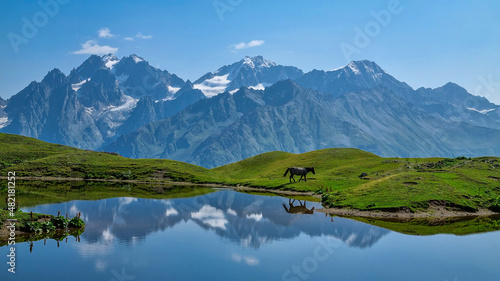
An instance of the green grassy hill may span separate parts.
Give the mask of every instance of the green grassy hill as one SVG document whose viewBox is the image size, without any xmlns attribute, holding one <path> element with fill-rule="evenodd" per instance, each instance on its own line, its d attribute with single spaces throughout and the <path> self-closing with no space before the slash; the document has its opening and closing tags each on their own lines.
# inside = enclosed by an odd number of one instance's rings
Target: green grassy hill
<svg viewBox="0 0 500 281">
<path fill-rule="evenodd" d="M 144 181 L 153 182 L 171 182 L 180 181 L 196 183 L 218 183 L 288 190 L 309 191 L 323 194 L 322 201 L 333 207 L 346 207 L 364 210 L 426 209 L 431 205 L 438 205 L 472 211 L 483 207 L 499 211 L 500 181 L 500 164 L 498 157 L 484 157 L 469 159 L 462 157 L 452 159 L 434 158 L 417 158 L 413 159 L 391 158 L 383 158 L 358 149 L 339 148 L 325 149 L 299 154 L 280 152 L 269 152 L 231 164 L 209 170 L 201 167 L 177 161 L 154 159 L 131 159 L 112 154 L 82 150 L 65 146 L 46 143 L 35 139 L 14 135 L 0 134 L 0 175 L 6 176 L 8 171 L 16 171 L 16 177 L 46 177 Z M 282 177 L 287 168 L 292 166 L 315 167 L 316 175 L 308 174 L 308 182 L 289 183 L 288 178 Z M 366 177 L 359 177 L 363 173 L 367 173 Z"/>
<path fill-rule="evenodd" d="M 114 154 L 83 150 L 61 145 L 53 144 L 22 136 L 0 133 L 0 142 L 2 146 L 0 153 L 0 174 L 5 177 L 8 171 L 15 171 L 17 177 L 46 177 L 123 180 L 158 181 L 180 181 L 200 183 L 216 181 L 215 174 L 211 171 L 202 167 L 172 160 L 150 159 L 130 159 Z"/>
<path fill-rule="evenodd" d="M 500 163 L 498 157 L 484 157 L 469 159 L 462 157 L 452 159 L 434 158 L 382 158 L 370 153 L 355 149 L 336 148 L 319 150 L 300 154 L 277 152 L 270 152 L 231 164 L 213 169 L 215 171 L 227 177 L 226 181 L 235 184 L 310 191 L 314 191 L 323 194 L 323 201 L 333 207 L 347 207 L 364 210 L 378 209 L 395 210 L 402 208 L 414 209 L 426 209 L 432 204 L 473 211 L 479 208 L 487 208 L 498 210 L 500 190 Z M 287 178 L 282 178 L 286 168 L 295 166 L 315 167 L 316 175 L 308 174 L 308 181 L 289 184 Z M 363 173 L 367 173 L 366 177 L 359 177 Z"/>
</svg>

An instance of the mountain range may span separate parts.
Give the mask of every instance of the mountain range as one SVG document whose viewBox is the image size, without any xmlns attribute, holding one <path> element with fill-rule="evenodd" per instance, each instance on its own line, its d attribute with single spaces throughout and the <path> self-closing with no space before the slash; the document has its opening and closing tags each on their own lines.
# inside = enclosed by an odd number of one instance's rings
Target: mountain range
<svg viewBox="0 0 500 281">
<path fill-rule="evenodd" d="M 248 57 L 210 72 L 193 82 L 185 80 L 170 72 L 153 67 L 141 57 L 133 55 L 119 59 L 112 55 L 98 56 L 92 55 L 79 66 L 66 75 L 57 69 L 50 71 L 41 82 L 32 82 L 24 89 L 6 101 L 0 99 L 0 131 L 33 137 L 46 141 L 88 149 L 115 152 L 134 158 L 165 158 L 183 161 L 207 167 L 223 165 L 262 153 L 277 150 L 299 153 L 329 147 L 357 147 L 385 157 L 478 156 L 487 155 L 500 156 L 500 106 L 491 103 L 485 98 L 472 95 L 458 85 L 450 83 L 435 89 L 424 88 L 414 89 L 390 75 L 375 63 L 367 60 L 350 62 L 347 66 L 331 71 L 314 70 L 306 73 L 296 67 L 279 65 L 260 56 Z"/>
</svg>

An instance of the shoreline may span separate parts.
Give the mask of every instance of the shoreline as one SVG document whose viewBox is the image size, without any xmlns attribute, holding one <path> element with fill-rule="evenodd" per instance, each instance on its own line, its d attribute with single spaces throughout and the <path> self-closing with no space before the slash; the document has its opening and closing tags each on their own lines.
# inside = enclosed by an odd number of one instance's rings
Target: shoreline
<svg viewBox="0 0 500 281">
<path fill-rule="evenodd" d="M 473 218 L 483 216 L 491 216 L 500 215 L 499 213 L 486 209 L 480 209 L 475 212 L 471 212 L 447 208 L 444 206 L 434 204 L 424 211 L 411 212 L 404 208 L 397 211 L 371 210 L 361 210 L 345 208 L 325 208 L 314 210 L 318 212 L 344 217 L 354 217 L 369 218 L 387 220 L 405 220 L 418 219 L 435 220 L 465 218 Z M 269 189 L 261 187 L 253 187 L 238 185 L 233 186 L 216 183 L 194 183 L 188 182 L 156 181 L 127 180 L 111 179 L 95 179 L 73 178 L 45 177 L 17 177 L 17 179 L 23 180 L 46 181 L 79 181 L 128 183 L 145 184 L 177 185 L 180 186 L 196 186 L 214 188 L 226 188 L 234 190 L 238 192 L 252 192 L 267 193 L 282 196 L 308 196 L 320 199 L 322 197 L 311 192 L 287 190 Z M 0 179 L 8 179 L 2 176 Z"/>
<path fill-rule="evenodd" d="M 343 217 L 358 217 L 370 219 L 397 221 L 403 222 L 414 219 L 433 220 L 458 219 L 472 219 L 478 217 L 500 216 L 500 214 L 487 209 L 480 209 L 475 212 L 470 212 L 458 210 L 447 210 L 446 208 L 434 207 L 430 207 L 425 211 L 418 211 L 413 213 L 411 212 L 402 210 L 394 212 L 375 210 L 371 211 L 351 209 L 327 208 L 319 209 L 315 211 Z"/>
<path fill-rule="evenodd" d="M 186 182 L 164 181 L 155 181 L 133 180 L 107 179 L 96 179 L 74 178 L 47 177 L 26 177 L 18 176 L 15 180 L 40 181 L 80 181 L 85 182 L 83 181 L 94 182 L 106 182 L 123 183 L 146 184 L 174 185 L 185 186 L 190 186 L 213 187 L 219 187 L 230 188 L 234 186 L 232 186 L 216 183 L 200 183 Z M 8 179 L 8 177 L 0 176 L 0 180 L 4 180 Z"/>
</svg>

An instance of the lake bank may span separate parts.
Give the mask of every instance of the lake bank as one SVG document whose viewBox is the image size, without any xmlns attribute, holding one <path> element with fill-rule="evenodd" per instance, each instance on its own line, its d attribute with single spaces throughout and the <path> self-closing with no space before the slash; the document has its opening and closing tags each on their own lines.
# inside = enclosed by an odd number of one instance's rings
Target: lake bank
<svg viewBox="0 0 500 281">
<path fill-rule="evenodd" d="M 44 202 L 48 203 L 61 202 L 73 200 L 96 200 L 115 197 L 131 197 L 155 199 L 198 196 L 219 188 L 227 188 L 244 193 L 280 196 L 302 200 L 321 202 L 322 195 L 314 192 L 276 189 L 261 187 L 253 187 L 238 185 L 234 186 L 211 183 L 167 182 L 163 181 L 145 182 L 134 180 L 113 180 L 107 179 L 95 180 L 71 178 L 36 177 L 17 177 L 21 181 L 18 185 L 25 197 L 34 197 L 40 201 L 24 204 L 26 206 L 39 204 Z M 456 207 L 447 206 L 445 201 L 434 201 L 429 203 L 426 209 L 412 209 L 404 207 L 400 208 L 363 210 L 347 207 L 334 208 L 325 207 L 316 211 L 338 216 L 385 219 L 426 219 L 431 220 L 435 219 L 486 216 L 492 216 L 500 213 L 480 207 L 477 211 L 467 210 L 462 210 Z M 59 185 L 65 182 L 84 186 L 67 190 L 67 186 L 63 188 Z M 53 200 L 42 201 L 39 197 L 50 198 L 54 196 Z M 101 186 L 101 184 L 110 184 L 110 186 Z M 43 187 L 43 194 L 38 190 Z M 127 184 L 125 188 L 120 185 Z"/>
<path fill-rule="evenodd" d="M 354 210 L 361 210 L 360 216 L 375 216 L 382 212 L 384 216 L 412 216 L 421 212 L 426 216 L 439 216 L 450 217 L 463 215 L 455 212 L 473 213 L 489 211 L 500 212 L 500 157 L 414 158 L 384 158 L 362 150 L 349 148 L 329 148 L 298 154 L 283 152 L 270 152 L 251 157 L 235 163 L 211 169 L 177 161 L 162 159 L 132 159 L 108 153 L 89 151 L 42 142 L 34 139 L 14 135 L 0 134 L 4 148 L 0 155 L 0 174 L 5 175 L 10 171 L 15 171 L 17 180 L 36 181 L 63 181 L 82 182 L 115 185 L 110 191 L 102 187 L 97 194 L 93 188 L 76 187 L 66 188 L 61 195 L 55 186 L 52 191 L 42 188 L 30 191 L 33 201 L 38 197 L 51 197 L 55 202 L 68 199 L 65 194 L 74 191 L 71 200 L 123 196 L 146 197 L 162 197 L 170 189 L 168 185 L 225 188 L 256 188 L 255 192 L 268 192 L 289 196 L 319 196 L 324 206 L 334 212 L 350 213 Z M 296 182 L 283 176 L 287 167 L 314 167 L 316 172 L 308 175 L 307 181 Z M 443 202 L 444 210 L 433 210 L 434 202 Z"/>
<path fill-rule="evenodd" d="M 59 213 L 57 217 L 53 215 L 30 212 L 24 212 L 19 209 L 13 211 L 2 209 L 0 211 L 0 246 L 6 245 L 12 241 L 16 242 L 35 241 L 43 239 L 61 239 L 71 235 L 75 236 L 81 234 L 85 228 L 85 224 L 78 212 L 73 219 L 68 218 L 68 214 L 66 214 L 66 218 Z"/>
</svg>

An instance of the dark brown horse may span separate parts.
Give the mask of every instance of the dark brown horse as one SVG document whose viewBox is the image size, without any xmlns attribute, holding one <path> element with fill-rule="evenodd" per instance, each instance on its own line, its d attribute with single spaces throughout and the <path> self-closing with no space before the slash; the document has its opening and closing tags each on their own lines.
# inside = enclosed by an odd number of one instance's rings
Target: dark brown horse
<svg viewBox="0 0 500 281">
<path fill-rule="evenodd" d="M 285 209 L 287 213 L 294 214 L 313 214 L 314 212 L 315 207 L 311 208 L 313 209 L 308 209 L 306 206 L 306 202 L 305 200 L 302 204 L 301 200 L 297 200 L 299 201 L 299 205 L 298 206 L 294 206 L 295 199 L 289 199 L 289 207 L 287 208 L 286 204 L 282 204 Z"/>
<path fill-rule="evenodd" d="M 315 174 L 315 171 L 313 167 L 290 167 L 292 168 L 288 168 L 283 176 L 285 177 L 289 171 L 290 173 L 290 184 L 292 180 L 292 178 L 295 183 L 295 179 L 292 177 L 295 175 L 299 175 L 301 176 L 299 180 L 300 183 L 300 180 L 304 179 L 304 181 L 308 181 L 307 180 L 306 176 L 308 172 L 313 172 L 311 173 Z"/>
</svg>

